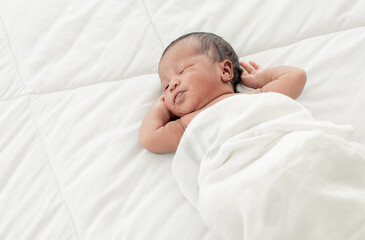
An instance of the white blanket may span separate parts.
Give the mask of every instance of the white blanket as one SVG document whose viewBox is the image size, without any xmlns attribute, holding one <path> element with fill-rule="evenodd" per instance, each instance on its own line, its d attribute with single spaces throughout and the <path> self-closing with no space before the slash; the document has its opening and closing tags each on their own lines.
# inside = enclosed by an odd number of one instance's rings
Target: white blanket
<svg viewBox="0 0 365 240">
<path fill-rule="evenodd" d="M 0 240 L 47 240 L 51 239 L 84 240 L 221 240 L 204 223 L 199 213 L 181 193 L 172 174 L 171 164 L 174 154 L 156 155 L 142 148 L 138 140 L 140 123 L 162 92 L 157 71 L 161 55 L 170 42 L 183 34 L 194 31 L 206 31 L 218 34 L 231 44 L 242 61 L 255 61 L 266 68 L 282 65 L 290 65 L 305 69 L 308 77 L 304 91 L 297 101 L 310 110 L 315 118 L 329 120 L 338 124 L 351 124 L 354 128 L 353 140 L 365 146 L 365 66 L 365 0 L 320 1 L 316 0 L 282 0 L 278 1 L 224 0 L 79 0 L 0 0 Z"/>
<path fill-rule="evenodd" d="M 362 145 L 350 141 L 352 128 L 314 119 L 309 111 L 299 103 L 283 95 L 274 93 L 267 93 L 255 95 L 241 94 L 227 99 L 204 111 L 193 120 L 185 132 L 173 161 L 173 173 L 183 193 L 199 211 L 205 223 L 223 239 L 236 240 L 276 239 L 345 240 L 364 239 L 365 232 L 365 152 Z"/>
</svg>

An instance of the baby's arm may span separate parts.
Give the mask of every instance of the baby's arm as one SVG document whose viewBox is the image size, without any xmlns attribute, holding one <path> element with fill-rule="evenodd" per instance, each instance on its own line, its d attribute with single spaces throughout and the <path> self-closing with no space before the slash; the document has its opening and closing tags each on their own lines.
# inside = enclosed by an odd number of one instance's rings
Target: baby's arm
<svg viewBox="0 0 365 240">
<path fill-rule="evenodd" d="M 171 114 L 165 106 L 162 100 L 161 96 L 153 107 L 148 113 L 145 117 L 141 125 L 140 130 L 140 137 L 139 137 L 141 145 L 148 150 L 155 153 L 166 153 L 176 151 L 177 147 L 182 136 L 184 132 L 183 126 L 178 122 L 180 120 L 171 121 Z"/>
<path fill-rule="evenodd" d="M 254 88 L 258 92 L 276 92 L 284 94 L 294 99 L 296 99 L 301 93 L 303 89 L 306 82 L 306 74 L 304 70 L 299 68 L 287 66 L 281 66 L 264 69 L 252 61 L 248 64 L 244 62 L 240 62 L 242 66 L 245 70 L 241 76 L 241 80 L 244 85 L 248 87 Z"/>
</svg>

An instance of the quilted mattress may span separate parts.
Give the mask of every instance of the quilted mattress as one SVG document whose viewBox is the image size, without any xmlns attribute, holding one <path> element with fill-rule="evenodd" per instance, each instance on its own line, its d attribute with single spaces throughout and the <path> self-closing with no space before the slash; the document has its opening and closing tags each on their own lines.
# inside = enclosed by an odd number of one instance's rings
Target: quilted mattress
<svg viewBox="0 0 365 240">
<path fill-rule="evenodd" d="M 214 32 L 230 42 L 242 60 L 253 60 L 265 67 L 285 64 L 301 67 L 307 71 L 307 84 L 298 101 L 310 109 L 316 118 L 354 126 L 353 140 L 365 145 L 365 66 L 365 1 L 359 0 L 320 1 L 310 0 L 251 1 L 225 0 L 210 1 L 176 0 L 76 0 L 0 0 L 0 240 L 39 239 L 122 239 L 126 240 L 163 239 L 220 240 L 205 224 L 198 213 L 182 195 L 171 173 L 171 161 L 174 154 L 157 155 L 144 150 L 138 142 L 139 127 L 144 116 L 161 93 L 157 71 L 158 63 L 164 48 L 173 40 L 183 34 L 193 31 Z"/>
</svg>

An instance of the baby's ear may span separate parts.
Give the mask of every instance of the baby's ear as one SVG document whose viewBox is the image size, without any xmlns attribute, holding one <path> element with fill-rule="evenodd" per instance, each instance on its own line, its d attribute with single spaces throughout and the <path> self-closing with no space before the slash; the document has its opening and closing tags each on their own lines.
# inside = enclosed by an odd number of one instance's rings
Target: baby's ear
<svg viewBox="0 0 365 240">
<path fill-rule="evenodd" d="M 222 73 L 221 74 L 221 78 L 223 82 L 231 82 L 234 76 L 233 65 L 231 61 L 227 59 L 221 63 L 221 69 Z"/>
</svg>

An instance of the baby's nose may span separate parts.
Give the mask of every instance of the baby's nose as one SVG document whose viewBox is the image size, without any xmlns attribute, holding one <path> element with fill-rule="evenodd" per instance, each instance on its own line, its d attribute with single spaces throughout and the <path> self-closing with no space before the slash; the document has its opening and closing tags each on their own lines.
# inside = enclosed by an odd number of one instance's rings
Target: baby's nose
<svg viewBox="0 0 365 240">
<path fill-rule="evenodd" d="M 173 81 L 175 82 L 171 83 L 170 87 L 171 85 L 170 89 L 170 92 L 174 91 L 176 88 L 180 83 L 180 81 L 176 80 L 178 81 Z"/>
</svg>

